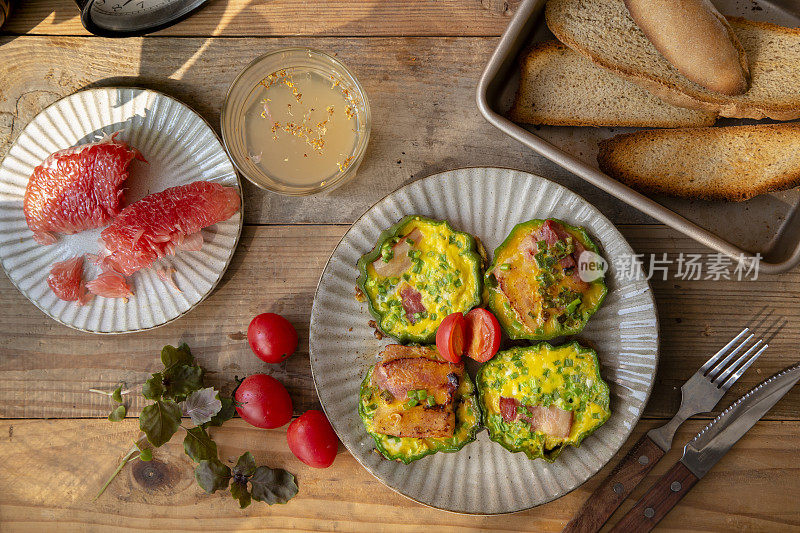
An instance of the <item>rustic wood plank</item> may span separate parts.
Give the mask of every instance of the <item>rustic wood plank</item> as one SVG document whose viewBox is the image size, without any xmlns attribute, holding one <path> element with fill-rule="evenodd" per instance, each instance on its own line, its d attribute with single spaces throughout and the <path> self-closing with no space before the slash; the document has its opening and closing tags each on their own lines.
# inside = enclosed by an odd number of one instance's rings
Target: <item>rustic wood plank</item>
<svg viewBox="0 0 800 533">
<path fill-rule="evenodd" d="M 0 287 L 0 354 L 0 417 L 14 418 L 106 416 L 110 403 L 103 397 L 85 392 L 91 387 L 113 389 L 120 380 L 131 386 L 142 383 L 159 365 L 157 354 L 162 345 L 187 341 L 210 374 L 210 379 L 216 386 L 230 387 L 235 377 L 258 372 L 271 372 L 287 385 L 298 412 L 316 406 L 318 401 L 310 375 L 308 356 L 308 323 L 315 287 L 328 257 L 347 226 L 247 226 L 230 267 L 218 289 L 186 317 L 145 334 L 103 336 L 77 332 L 52 321 L 31 304 L 2 275 Z M 797 360 L 800 349 L 800 310 L 794 303 L 800 288 L 800 271 L 778 276 L 761 276 L 755 281 L 653 281 L 661 324 L 662 354 L 656 385 L 645 417 L 672 417 L 680 402 L 680 385 L 715 351 L 743 327 L 748 318 L 763 306 L 774 307 L 788 322 L 764 355 L 723 400 L 721 408 L 762 379 Z M 253 356 L 243 335 L 252 316 L 267 311 L 282 313 L 297 326 L 301 340 L 299 352 L 279 365 L 266 365 Z M 702 250 L 698 245 L 663 226 L 623 226 L 623 232 L 638 252 L 677 252 Z M 768 415 L 774 419 L 797 419 L 800 408 L 800 390 L 793 392 Z M 141 403 L 132 404 L 131 414 L 137 413 Z"/>
<path fill-rule="evenodd" d="M 293 457 L 285 444 L 285 430 L 258 430 L 236 419 L 213 433 L 222 459 L 231 461 L 245 450 L 251 450 L 259 463 L 286 468 L 298 477 L 299 495 L 287 504 L 270 507 L 257 502 L 242 511 L 226 492 L 207 496 L 194 482 L 190 461 L 184 456 L 179 437 L 156 451 L 153 463 L 131 463 L 96 503 L 91 498 L 110 474 L 138 431 L 134 421 L 112 424 L 105 421 L 71 420 L 17 420 L 0 423 L 0 483 L 0 513 L 4 531 L 40 531 L 58 521 L 60 531 L 143 529 L 154 531 L 210 530 L 260 530 L 266 527 L 279 530 L 415 531 L 434 528 L 438 531 L 559 531 L 615 463 L 615 459 L 585 485 L 554 502 L 520 513 L 498 516 L 458 515 L 423 507 L 390 490 L 366 472 L 342 447 L 331 469 L 318 470 L 307 467 Z M 800 493 L 800 470 L 795 459 L 797 442 L 800 437 L 800 422 L 760 422 L 702 479 L 660 525 L 666 530 L 727 531 L 736 530 L 777 531 L 800 527 L 800 515 L 796 503 Z M 681 456 L 677 446 L 654 470 L 633 495 L 637 498 Z M 678 434 L 678 442 L 685 442 L 703 426 L 700 421 L 690 421 Z M 621 454 L 655 423 L 649 421 L 639 424 Z M 615 523 L 636 500 L 630 498 L 610 522 Z"/>
<path fill-rule="evenodd" d="M 263 36 L 286 35 L 340 36 L 372 35 L 499 35 L 505 28 L 518 1 L 480 0 L 396 0 L 389 2 L 378 0 L 275 0 L 264 2 L 253 0 L 214 0 L 194 15 L 178 24 L 154 34 L 158 36 Z M 81 24 L 78 10 L 72 0 L 29 0 L 18 3 L 3 31 L 16 34 L 63 35 L 90 35 Z"/>
<path fill-rule="evenodd" d="M 320 38 L 244 39 L 110 39 L 63 37 L 0 38 L 4 64 L 0 67 L 0 157 L 5 154 L 12 140 L 36 113 L 57 99 L 82 88 L 99 85 L 136 85 L 164 91 L 188 103 L 218 128 L 220 109 L 230 82 L 257 55 L 282 46 L 311 46 L 334 53 L 354 70 L 370 97 L 373 119 L 372 135 L 366 157 L 355 180 L 330 193 L 294 199 L 267 193 L 245 182 L 246 222 L 255 223 L 350 223 L 379 199 L 403 185 L 427 175 L 458 167 L 481 166 L 512 167 L 543 175 L 587 196 L 611 219 L 619 223 L 649 222 L 649 218 L 519 145 L 487 123 L 478 113 L 475 103 L 475 88 L 481 71 L 496 44 L 495 38 L 375 38 L 353 39 Z"/>
</svg>

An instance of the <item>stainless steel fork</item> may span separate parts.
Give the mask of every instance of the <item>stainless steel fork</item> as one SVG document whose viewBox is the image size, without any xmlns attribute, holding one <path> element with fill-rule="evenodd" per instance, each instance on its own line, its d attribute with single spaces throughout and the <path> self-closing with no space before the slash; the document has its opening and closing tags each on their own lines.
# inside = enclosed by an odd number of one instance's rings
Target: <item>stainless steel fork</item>
<svg viewBox="0 0 800 533">
<path fill-rule="evenodd" d="M 682 398 L 680 407 L 676 415 L 665 425 L 651 430 L 640 439 L 626 456 L 582 506 L 575 518 L 566 525 L 565 532 L 597 532 L 619 506 L 670 448 L 677 428 L 691 416 L 712 410 L 727 391 L 768 347 L 761 338 L 750 344 L 755 336 L 745 328 L 707 361 L 681 388 Z"/>
</svg>

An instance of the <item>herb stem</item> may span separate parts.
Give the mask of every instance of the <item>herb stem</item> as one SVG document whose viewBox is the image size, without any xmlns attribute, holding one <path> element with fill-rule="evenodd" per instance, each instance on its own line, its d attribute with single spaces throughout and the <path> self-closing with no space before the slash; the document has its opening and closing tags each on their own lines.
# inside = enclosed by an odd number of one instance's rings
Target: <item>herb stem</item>
<svg viewBox="0 0 800 533">
<path fill-rule="evenodd" d="M 140 451 L 138 444 L 144 436 L 144 434 L 140 434 L 139 438 L 135 441 L 134 445 L 125 456 L 120 463 L 117 468 L 101 488 L 97 495 L 93 499 L 94 502 L 102 495 L 110 484 L 127 464 L 131 461 L 136 459 L 140 456 L 135 454 Z"/>
<path fill-rule="evenodd" d="M 108 396 L 112 396 L 113 392 L 109 392 L 97 389 L 90 388 L 88 391 L 94 393 L 103 395 Z M 129 389 L 121 391 L 120 395 L 125 395 L 131 393 L 135 389 Z"/>
</svg>

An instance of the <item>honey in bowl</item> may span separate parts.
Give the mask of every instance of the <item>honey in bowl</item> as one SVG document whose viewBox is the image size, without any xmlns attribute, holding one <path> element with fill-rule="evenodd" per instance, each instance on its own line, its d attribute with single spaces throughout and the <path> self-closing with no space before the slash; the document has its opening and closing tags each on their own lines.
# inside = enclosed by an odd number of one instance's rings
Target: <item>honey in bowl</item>
<svg viewBox="0 0 800 533">
<path fill-rule="evenodd" d="M 326 180 L 347 169 L 353 161 L 358 139 L 358 126 L 357 105 L 350 90 L 332 75 L 308 69 L 286 68 L 270 74 L 260 82 L 256 100 L 246 114 L 245 122 L 248 156 L 252 162 L 276 180 L 291 185 L 325 185 Z"/>
<path fill-rule="evenodd" d="M 365 153 L 370 131 L 370 110 L 364 91 L 350 71 L 334 58 L 318 51 L 307 49 L 284 49 L 264 55 L 252 62 L 232 83 L 222 110 L 221 122 L 224 144 L 237 169 L 249 180 L 260 187 L 283 194 L 294 195 L 312 194 L 338 186 L 353 177 Z"/>
</svg>

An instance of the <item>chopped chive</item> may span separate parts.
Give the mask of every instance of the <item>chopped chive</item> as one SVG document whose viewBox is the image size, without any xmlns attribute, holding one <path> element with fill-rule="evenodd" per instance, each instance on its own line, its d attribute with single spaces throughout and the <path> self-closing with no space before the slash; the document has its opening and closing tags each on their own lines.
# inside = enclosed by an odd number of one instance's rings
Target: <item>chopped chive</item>
<svg viewBox="0 0 800 533">
<path fill-rule="evenodd" d="M 404 409 L 410 409 L 418 405 L 418 401 L 415 399 L 414 400 L 410 400 L 405 403 L 404 405 Z"/>
<path fill-rule="evenodd" d="M 565 358 L 564 362 L 564 366 L 566 367 L 570 367 L 573 366 L 573 360 L 568 358 Z"/>
<path fill-rule="evenodd" d="M 512 266 L 508 263 L 504 263 L 499 266 L 500 270 L 505 271 L 509 270 L 511 267 Z"/>
<path fill-rule="evenodd" d="M 579 297 L 570 302 L 566 307 L 565 310 L 567 314 L 572 314 L 577 308 L 581 303 L 581 298 Z"/>
<path fill-rule="evenodd" d="M 435 396 L 430 395 L 432 396 L 428 396 L 426 400 L 426 404 L 429 406 L 434 406 L 436 405 L 436 401 L 434 397 Z"/>
<path fill-rule="evenodd" d="M 424 390 L 418 390 L 417 393 L 417 398 L 420 400 L 425 400 L 428 396 L 427 391 L 423 389 Z"/>
</svg>

